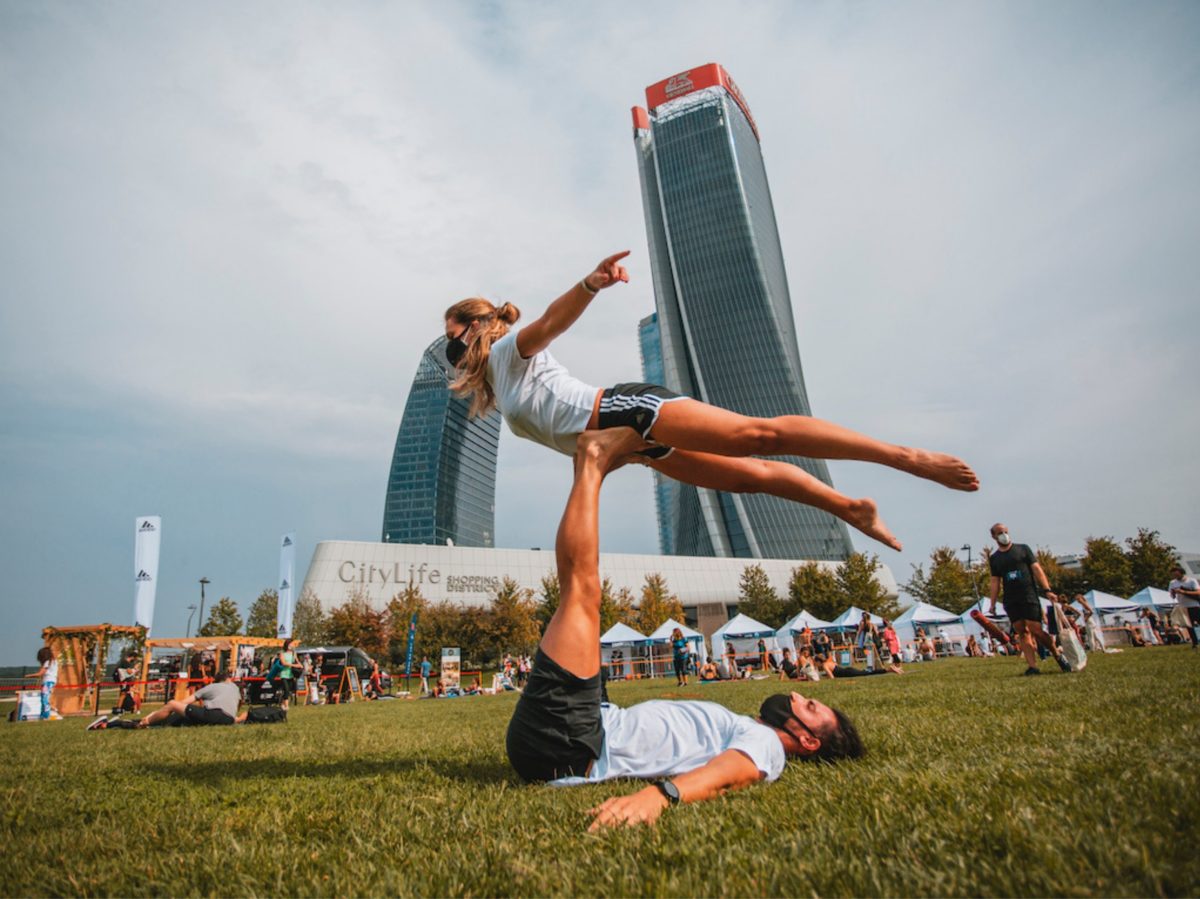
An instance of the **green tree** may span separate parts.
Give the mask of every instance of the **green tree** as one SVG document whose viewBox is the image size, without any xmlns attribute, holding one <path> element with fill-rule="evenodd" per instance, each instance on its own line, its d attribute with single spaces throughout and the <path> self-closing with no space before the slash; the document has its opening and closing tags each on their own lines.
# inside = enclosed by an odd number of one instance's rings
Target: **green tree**
<svg viewBox="0 0 1200 899">
<path fill-rule="evenodd" d="M 428 603 L 418 622 L 417 647 L 420 653 L 413 653 L 416 665 L 422 656 L 428 656 L 435 668 L 440 666 L 441 648 L 456 647 L 460 649 L 464 670 L 471 670 L 484 665 L 494 660 L 483 619 L 487 610 L 476 607 L 466 607 L 450 601 Z"/>
<path fill-rule="evenodd" d="M 384 613 L 388 636 L 387 650 L 386 655 L 393 669 L 402 670 L 408 650 L 409 627 L 413 614 L 417 614 L 417 632 L 412 650 L 414 658 L 420 660 L 419 652 L 421 616 L 428 604 L 417 585 L 409 584 L 401 592 L 394 595 L 385 608 Z"/>
<path fill-rule="evenodd" d="M 1094 589 L 1121 597 L 1128 597 L 1134 592 L 1131 562 L 1114 539 L 1107 537 L 1089 537 L 1086 542 L 1086 554 L 1083 561 L 1083 572 L 1086 586 L 1090 589 Z"/>
<path fill-rule="evenodd" d="M 540 599 L 538 603 L 537 616 L 542 626 L 543 632 L 557 609 L 561 598 L 561 589 L 559 579 L 556 571 L 550 571 L 541 580 L 541 590 Z"/>
<path fill-rule="evenodd" d="M 738 611 L 774 628 L 779 628 L 784 624 L 785 604 L 771 584 L 765 571 L 760 564 L 746 566 L 741 576 L 738 603 Z"/>
<path fill-rule="evenodd" d="M 824 620 L 831 621 L 843 612 L 847 606 L 840 594 L 835 574 L 817 562 L 811 561 L 794 569 L 789 580 L 788 599 L 784 613 L 786 622 L 805 609 L 811 614 Z"/>
<path fill-rule="evenodd" d="M 1059 563 L 1056 556 L 1050 549 L 1039 547 L 1035 552 L 1036 557 L 1051 586 L 1056 594 L 1074 595 L 1084 592 L 1088 589 L 1082 567 L 1069 568 Z M 1001 587 L 1001 599 L 1004 592 Z"/>
<path fill-rule="evenodd" d="M 211 607 L 208 619 L 198 632 L 198 636 L 230 636 L 242 633 L 243 620 L 238 612 L 236 603 L 228 597 L 224 597 Z"/>
<path fill-rule="evenodd" d="M 388 646 L 388 634 L 383 614 L 373 609 L 365 591 L 355 590 L 348 594 L 346 602 L 330 610 L 327 621 L 327 640 L 336 645 L 346 645 L 358 647 L 374 658 L 382 658 L 386 655 Z"/>
<path fill-rule="evenodd" d="M 494 657 L 502 657 L 503 652 L 522 653 L 532 653 L 536 648 L 541 632 L 537 614 L 537 605 L 533 598 L 533 591 L 522 587 L 513 578 L 505 577 L 493 596 L 491 604 L 482 623 L 485 638 Z"/>
<path fill-rule="evenodd" d="M 252 605 L 248 613 L 245 632 L 248 636 L 263 637 L 275 637 L 277 632 L 277 615 L 278 593 L 273 589 L 267 589 L 262 592 Z"/>
<path fill-rule="evenodd" d="M 835 576 L 839 595 L 846 607 L 853 605 L 873 614 L 890 619 L 896 617 L 900 611 L 896 602 L 888 597 L 886 591 L 876 578 L 874 573 L 882 566 L 877 556 L 857 553 L 852 553 L 837 569 Z"/>
<path fill-rule="evenodd" d="M 623 587 L 614 595 L 612 581 L 605 576 L 601 584 L 600 625 L 602 635 L 615 624 L 621 622 L 636 628 L 637 624 L 637 614 L 634 608 L 634 596 L 628 588 Z"/>
<path fill-rule="evenodd" d="M 681 603 L 676 595 L 670 593 L 665 577 L 659 573 L 648 573 L 645 578 L 637 611 L 635 628 L 642 633 L 649 635 L 666 621 L 672 618 L 682 623 L 684 615 Z"/>
<path fill-rule="evenodd" d="M 900 586 L 908 594 L 919 600 L 958 614 L 964 612 L 975 603 L 977 596 L 987 596 L 987 586 L 979 581 L 987 575 L 979 566 L 970 571 L 952 547 L 942 546 L 931 551 L 929 574 L 926 576 L 923 565 L 913 565 L 913 574 L 909 581 Z"/>
<path fill-rule="evenodd" d="M 1171 578 L 1171 568 L 1181 560 L 1176 548 L 1162 540 L 1159 531 L 1140 527 L 1136 537 L 1126 539 L 1127 555 L 1130 563 L 1132 584 L 1135 590 L 1147 586 L 1153 586 L 1165 589 Z"/>
<path fill-rule="evenodd" d="M 306 588 L 301 594 L 293 614 L 293 636 L 300 644 L 317 645 L 328 641 L 328 622 L 320 601 L 310 588 Z"/>
</svg>

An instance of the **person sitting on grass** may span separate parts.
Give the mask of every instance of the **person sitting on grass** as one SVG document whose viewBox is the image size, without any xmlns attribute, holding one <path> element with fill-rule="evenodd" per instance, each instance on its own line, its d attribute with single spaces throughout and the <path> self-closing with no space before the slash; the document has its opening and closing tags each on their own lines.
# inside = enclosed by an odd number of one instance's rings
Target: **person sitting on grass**
<svg viewBox="0 0 1200 899">
<path fill-rule="evenodd" d="M 171 700 L 155 711 L 135 722 L 127 722 L 130 726 L 141 729 L 153 726 L 184 726 L 229 725 L 245 721 L 245 715 L 239 716 L 240 691 L 236 684 L 229 681 L 227 672 L 219 671 L 214 674 L 214 682 L 194 692 L 186 700 Z M 105 729 L 113 724 L 106 715 L 90 724 L 88 730 Z"/>
<path fill-rule="evenodd" d="M 719 704 L 692 700 L 652 700 L 624 709 L 603 702 L 600 666 L 599 494 L 606 475 L 647 444 L 631 429 L 623 427 L 581 434 L 576 454 L 574 483 L 557 534 L 556 554 L 561 600 L 539 644 L 529 682 L 515 708 L 506 734 L 506 754 L 517 773 L 524 781 L 570 785 L 627 777 L 655 782 L 629 795 L 611 797 L 591 810 L 593 831 L 608 826 L 654 823 L 669 805 L 711 799 L 728 791 L 779 778 L 789 756 L 827 760 L 861 757 L 865 749 L 852 723 L 843 713 L 795 692 L 777 694 L 764 700 L 757 719 L 733 713 Z"/>
<path fill-rule="evenodd" d="M 715 682 L 720 680 L 720 673 L 714 661 L 710 659 L 700 667 L 699 673 L 699 677 L 702 682 Z"/>
<path fill-rule="evenodd" d="M 800 679 L 800 672 L 795 662 L 792 657 L 792 650 L 785 646 L 782 651 L 782 660 L 779 666 L 779 679 L 783 680 L 787 679 L 792 680 L 796 680 Z"/>
</svg>

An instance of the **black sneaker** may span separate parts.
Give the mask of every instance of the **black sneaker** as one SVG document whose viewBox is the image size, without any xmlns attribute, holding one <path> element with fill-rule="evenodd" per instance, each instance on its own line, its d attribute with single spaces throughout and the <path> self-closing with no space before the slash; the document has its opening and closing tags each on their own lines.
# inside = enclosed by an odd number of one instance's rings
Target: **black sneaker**
<svg viewBox="0 0 1200 899">
<path fill-rule="evenodd" d="M 1070 673 L 1072 670 L 1070 665 L 1065 658 L 1063 653 L 1061 653 L 1054 658 L 1063 672 Z"/>
<path fill-rule="evenodd" d="M 1041 674 L 1040 670 L 1035 667 L 1028 667 L 1024 673 L 1024 676 L 1036 676 Z"/>
<path fill-rule="evenodd" d="M 102 715 L 86 727 L 88 731 L 103 729 L 107 728 L 107 723 L 110 717 L 106 715 Z"/>
</svg>

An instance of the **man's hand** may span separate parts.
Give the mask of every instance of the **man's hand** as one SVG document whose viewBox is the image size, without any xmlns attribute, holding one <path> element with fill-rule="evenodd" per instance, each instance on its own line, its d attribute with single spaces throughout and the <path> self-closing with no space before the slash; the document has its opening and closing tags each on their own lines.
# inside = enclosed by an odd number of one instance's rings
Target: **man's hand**
<svg viewBox="0 0 1200 899">
<path fill-rule="evenodd" d="M 603 827 L 630 826 L 641 824 L 654 824 L 668 804 L 668 800 L 657 787 L 652 785 L 629 795 L 610 798 L 588 812 L 595 818 L 589 827 L 589 832 L 595 832 Z"/>
<path fill-rule="evenodd" d="M 627 250 L 613 255 L 601 261 L 593 271 L 583 279 L 589 289 L 596 291 L 609 287 L 619 282 L 629 282 L 628 271 L 619 262 L 631 253 Z"/>
</svg>

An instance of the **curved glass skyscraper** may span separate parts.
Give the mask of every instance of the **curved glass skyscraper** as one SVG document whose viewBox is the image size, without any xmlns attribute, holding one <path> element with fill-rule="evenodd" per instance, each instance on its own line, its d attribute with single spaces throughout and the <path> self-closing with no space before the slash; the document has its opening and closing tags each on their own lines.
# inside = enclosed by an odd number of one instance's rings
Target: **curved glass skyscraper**
<svg viewBox="0 0 1200 899">
<path fill-rule="evenodd" d="M 445 336 L 434 341 L 422 355 L 398 432 L 388 482 L 382 529 L 383 542 L 445 545 L 447 540 L 464 547 L 493 547 L 495 480 L 500 421 L 497 411 L 476 420 L 468 417 L 469 401 L 454 396 L 448 389 L 452 372 L 445 357 Z"/>
<path fill-rule="evenodd" d="M 665 386 L 707 402 L 749 415 L 810 414 L 781 248 L 756 125 L 743 96 L 721 66 L 712 64 L 673 76 L 646 89 L 648 109 L 633 108 L 634 130 L 656 300 L 657 327 Z M 673 492 L 669 551 L 676 554 L 842 561 L 853 549 L 846 525 L 828 513 L 771 496 L 729 494 L 683 486 Z M 826 462 L 797 457 L 777 457 L 801 467 L 829 485 L 831 481 Z"/>
</svg>

